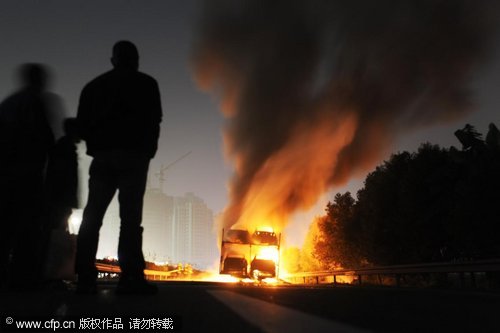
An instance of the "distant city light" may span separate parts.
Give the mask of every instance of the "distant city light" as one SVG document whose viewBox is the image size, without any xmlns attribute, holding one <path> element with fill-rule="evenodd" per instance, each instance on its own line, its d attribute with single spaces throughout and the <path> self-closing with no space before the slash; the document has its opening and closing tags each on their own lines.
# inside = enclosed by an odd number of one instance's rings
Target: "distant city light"
<svg viewBox="0 0 500 333">
<path fill-rule="evenodd" d="M 72 214 L 69 219 L 68 224 L 69 233 L 72 234 L 78 234 L 79 229 L 82 219 L 82 210 L 80 209 L 77 209 L 73 210 Z"/>
</svg>

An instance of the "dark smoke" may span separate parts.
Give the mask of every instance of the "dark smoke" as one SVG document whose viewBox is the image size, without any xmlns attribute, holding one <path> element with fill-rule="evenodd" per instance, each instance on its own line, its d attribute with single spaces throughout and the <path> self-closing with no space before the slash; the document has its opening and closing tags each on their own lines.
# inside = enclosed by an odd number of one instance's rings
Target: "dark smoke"
<svg viewBox="0 0 500 333">
<path fill-rule="evenodd" d="M 329 187 L 346 181 L 349 177 L 374 165 L 390 147 L 396 136 L 409 130 L 456 119 L 473 109 L 473 105 L 468 85 L 475 70 L 486 58 L 495 11 L 488 1 L 434 0 L 393 1 L 275 0 L 207 0 L 200 22 L 198 39 L 194 49 L 193 64 L 197 81 L 202 88 L 216 92 L 221 98 L 221 107 L 228 120 L 225 132 L 227 154 L 235 163 L 236 171 L 230 185 L 231 202 L 224 215 L 224 226 L 234 225 L 255 204 L 276 193 L 268 188 L 276 183 L 278 196 L 267 211 L 285 219 L 291 212 L 311 205 Z M 287 185 L 280 185 L 278 177 L 297 164 L 304 167 L 304 171 L 286 179 Z M 292 153 L 305 147 L 303 155 Z M 332 133 L 315 136 L 315 131 Z M 320 171 L 322 181 L 315 178 Z"/>
</svg>

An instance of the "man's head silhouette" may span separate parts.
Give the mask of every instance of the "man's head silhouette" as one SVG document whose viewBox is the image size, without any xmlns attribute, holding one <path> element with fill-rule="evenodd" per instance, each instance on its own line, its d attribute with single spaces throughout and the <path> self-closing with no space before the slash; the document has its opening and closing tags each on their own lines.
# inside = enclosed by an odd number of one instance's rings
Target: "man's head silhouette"
<svg viewBox="0 0 500 333">
<path fill-rule="evenodd" d="M 138 51 L 136 47 L 132 42 L 128 41 L 118 41 L 113 47 L 113 51 L 111 61 L 114 67 L 120 69 L 132 69 L 137 70 L 139 65 L 139 56 Z"/>
<path fill-rule="evenodd" d="M 47 85 L 49 77 L 48 71 L 46 69 L 44 65 L 33 63 L 23 64 L 20 68 L 19 73 L 21 81 L 22 86 L 24 87 L 41 91 L 45 89 Z"/>
</svg>

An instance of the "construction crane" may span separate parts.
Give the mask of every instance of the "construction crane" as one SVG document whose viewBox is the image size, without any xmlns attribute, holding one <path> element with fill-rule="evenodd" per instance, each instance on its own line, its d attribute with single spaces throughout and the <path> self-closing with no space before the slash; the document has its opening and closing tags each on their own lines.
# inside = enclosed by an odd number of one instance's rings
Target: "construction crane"
<svg viewBox="0 0 500 333">
<path fill-rule="evenodd" d="M 176 160 L 165 166 L 162 163 L 159 173 L 155 174 L 159 179 L 159 183 L 161 192 L 163 193 L 163 189 L 165 181 L 165 172 L 171 167 L 186 157 L 191 154 L 192 151 L 190 151 L 185 154 L 177 158 Z"/>
</svg>

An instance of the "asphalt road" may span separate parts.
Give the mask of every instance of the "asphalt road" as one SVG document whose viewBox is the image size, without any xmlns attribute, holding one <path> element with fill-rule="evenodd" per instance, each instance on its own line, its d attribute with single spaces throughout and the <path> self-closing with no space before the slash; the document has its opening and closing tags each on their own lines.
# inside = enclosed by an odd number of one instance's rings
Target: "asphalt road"
<svg viewBox="0 0 500 333">
<path fill-rule="evenodd" d="M 104 330 L 98 325 L 92 328 L 87 320 L 84 329 L 65 330 L 69 332 L 166 332 L 170 331 L 193 332 L 388 332 L 500 332 L 500 292 L 451 291 L 358 287 L 256 286 L 252 285 L 200 282 L 158 282 L 160 293 L 153 296 L 119 296 L 114 294 L 114 284 L 102 284 L 97 295 L 75 295 L 72 291 L 0 292 L 0 318 L 3 330 L 12 329 L 19 320 L 55 320 L 74 319 L 78 325 L 89 318 L 108 320 L 108 329 Z M 148 327 L 130 330 L 138 327 L 140 318 L 148 320 L 163 319 L 164 326 Z M 123 328 L 109 326 L 109 320 L 115 321 L 122 317 Z M 16 321 L 9 325 L 4 324 L 8 317 Z M 166 318 L 172 319 L 167 327 L 165 323 Z M 28 332 L 28 329 L 18 329 L 17 332 Z"/>
</svg>

